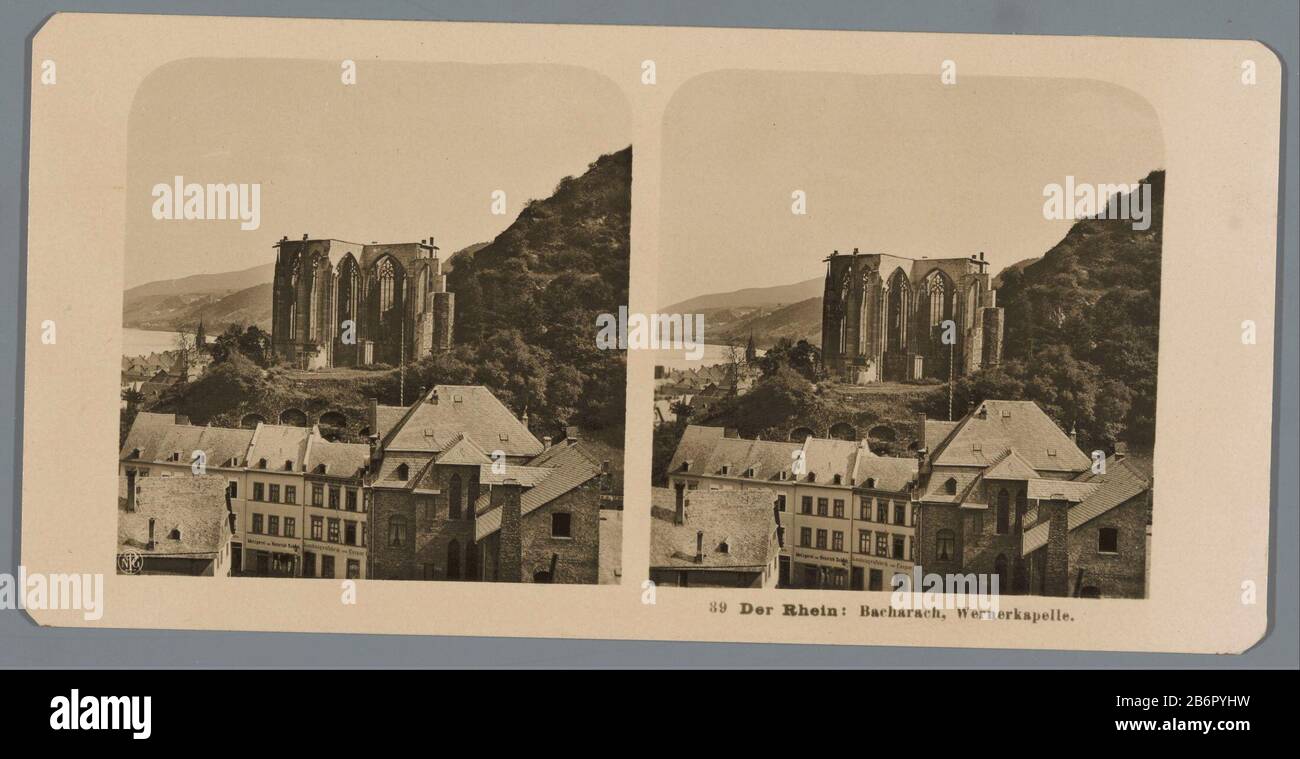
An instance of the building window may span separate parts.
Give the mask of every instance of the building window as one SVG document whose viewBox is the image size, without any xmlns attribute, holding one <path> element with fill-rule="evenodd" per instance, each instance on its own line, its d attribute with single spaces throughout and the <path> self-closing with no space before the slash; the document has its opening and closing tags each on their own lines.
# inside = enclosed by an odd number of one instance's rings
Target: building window
<svg viewBox="0 0 1300 759">
<path fill-rule="evenodd" d="M 285 503 L 292 504 L 296 504 L 296 486 L 287 486 L 285 488 Z"/>
<path fill-rule="evenodd" d="M 1008 533 L 1009 529 L 1009 495 L 1006 489 L 1001 489 L 997 497 L 996 514 L 996 531 L 998 535 L 1004 535 Z"/>
<path fill-rule="evenodd" d="M 269 484 L 268 498 L 271 503 L 278 503 L 280 499 L 280 487 L 276 484 Z"/>
<path fill-rule="evenodd" d="M 264 484 L 256 481 L 253 485 L 253 501 L 264 501 Z"/>
<path fill-rule="evenodd" d="M 313 540 L 319 541 L 323 539 L 323 518 L 316 516 L 311 517 L 310 530 L 310 538 Z"/>
<path fill-rule="evenodd" d="M 859 519 L 866 521 L 871 521 L 871 505 L 870 498 L 866 497 L 860 498 Z"/>
<path fill-rule="evenodd" d="M 783 494 L 779 494 L 777 497 L 777 511 L 784 513 L 786 510 L 786 496 Z"/>
<path fill-rule="evenodd" d="M 817 515 L 824 517 L 828 515 L 828 498 L 817 498 Z"/>
<path fill-rule="evenodd" d="M 328 507 L 332 509 L 338 509 L 340 505 L 340 488 L 337 486 L 329 486 Z"/>
<path fill-rule="evenodd" d="M 906 508 L 904 504 L 895 502 L 894 507 L 894 525 L 905 526 L 906 524 Z"/>
<path fill-rule="evenodd" d="M 378 275 L 380 294 L 379 310 L 381 314 L 391 310 L 394 304 L 395 276 L 395 270 L 391 258 L 384 258 L 378 269 Z"/>
<path fill-rule="evenodd" d="M 336 518 L 329 518 L 327 524 L 327 541 L 333 543 L 340 543 L 340 520 Z"/>
<path fill-rule="evenodd" d="M 321 554 L 321 578 L 335 578 L 335 557 L 327 554 Z"/>
<path fill-rule="evenodd" d="M 953 559 L 955 552 L 955 533 L 951 530 L 945 529 L 938 531 L 936 538 L 936 559 L 942 561 L 947 561 Z"/>
<path fill-rule="evenodd" d="M 323 485 L 319 484 L 312 484 L 311 505 L 319 507 L 323 505 L 324 492 Z"/>
<path fill-rule="evenodd" d="M 955 478 L 948 478 L 944 484 L 944 493 L 951 495 L 955 495 L 957 491 L 957 483 Z"/>
<path fill-rule="evenodd" d="M 361 525 L 361 541 L 360 545 L 364 547 L 367 543 L 368 538 L 367 535 L 367 526 L 364 522 Z"/>
<path fill-rule="evenodd" d="M 568 513 L 558 512 L 552 514 L 551 525 L 551 536 L 554 538 L 571 538 L 571 514 Z"/>
<path fill-rule="evenodd" d="M 389 518 L 389 528 L 388 545 L 394 547 L 401 547 L 407 542 L 407 524 L 406 520 L 403 516 L 397 515 Z"/>
<path fill-rule="evenodd" d="M 883 532 L 877 532 L 876 537 L 876 555 L 883 557 L 888 557 L 888 535 Z"/>
<path fill-rule="evenodd" d="M 818 529 L 816 532 L 816 548 L 821 549 L 825 549 L 827 546 L 827 530 L 823 529 Z"/>
<path fill-rule="evenodd" d="M 347 575 L 347 579 L 360 579 L 360 562 L 356 559 L 348 559 L 346 571 Z"/>
<path fill-rule="evenodd" d="M 396 467 L 394 474 L 395 478 L 402 481 L 406 481 L 409 477 L 409 467 L 405 462 Z"/>
<path fill-rule="evenodd" d="M 812 542 L 812 535 L 811 528 L 807 527 L 803 527 L 800 531 L 800 547 L 810 547 Z"/>
<path fill-rule="evenodd" d="M 895 535 L 892 539 L 892 558 L 898 560 L 903 560 L 905 557 L 905 540 L 903 536 Z"/>
<path fill-rule="evenodd" d="M 251 532 L 255 534 L 261 534 L 263 531 L 263 514 L 254 513 L 252 516 L 252 521 Z"/>
<path fill-rule="evenodd" d="M 833 516 L 837 518 L 844 518 L 845 504 L 844 499 L 835 499 L 833 502 Z"/>
<path fill-rule="evenodd" d="M 861 554 L 869 554 L 870 550 L 870 531 L 866 530 L 858 530 L 858 546 L 857 551 Z"/>
<path fill-rule="evenodd" d="M 832 550 L 837 551 L 843 551 L 843 532 L 837 530 L 832 533 Z"/>
<path fill-rule="evenodd" d="M 355 488 L 347 488 L 345 502 L 347 511 L 357 511 L 357 492 Z"/>
<path fill-rule="evenodd" d="M 279 536 L 279 517 L 275 515 L 270 515 L 267 519 L 267 534 L 275 536 Z"/>
<path fill-rule="evenodd" d="M 813 500 L 811 496 L 803 496 L 801 503 L 801 513 L 806 514 L 812 514 L 812 504 Z"/>
<path fill-rule="evenodd" d="M 296 520 L 292 517 L 285 517 L 284 522 L 284 536 L 290 538 L 296 537 Z"/>
<path fill-rule="evenodd" d="M 449 511 L 449 519 L 460 519 L 462 512 L 462 482 L 459 474 L 453 474 L 449 481 L 448 489 Z"/>
<path fill-rule="evenodd" d="M 887 524 L 889 515 L 888 504 L 884 499 L 879 499 L 877 503 L 877 516 L 876 521 L 882 524 Z"/>
<path fill-rule="evenodd" d="M 1103 527 L 1098 530 L 1098 552 L 1114 554 L 1118 553 L 1118 528 Z"/>
<path fill-rule="evenodd" d="M 348 545 L 357 545 L 357 523 L 352 520 L 346 520 L 344 524 L 343 542 Z"/>
<path fill-rule="evenodd" d="M 228 496 L 232 499 L 237 499 L 239 495 L 238 481 L 232 480 L 228 482 L 227 491 Z"/>
</svg>

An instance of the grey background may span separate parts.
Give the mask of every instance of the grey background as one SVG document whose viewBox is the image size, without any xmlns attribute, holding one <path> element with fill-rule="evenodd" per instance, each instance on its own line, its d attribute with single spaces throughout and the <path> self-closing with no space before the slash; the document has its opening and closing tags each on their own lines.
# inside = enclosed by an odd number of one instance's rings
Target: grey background
<svg viewBox="0 0 1300 759">
<path fill-rule="evenodd" d="M 52 629 L 38 627 L 21 611 L 0 611 L 0 667 L 268 666 L 273 667 L 453 666 L 818 667 L 1300 667 L 1297 498 L 1298 375 L 1297 266 L 1297 53 L 1300 16 L 1296 2 L 1223 2 L 1180 0 L 1137 2 L 1033 2 L 1009 0 L 870 2 L 679 2 L 649 3 L 552 0 L 544 3 L 378 0 L 362 3 L 302 0 L 295 2 L 100 2 L 0 1 L 0 70 L 7 72 L 0 86 L 0 247 L 0 481 L 11 485 L 0 489 L 0 572 L 16 573 L 20 535 L 22 360 L 25 319 L 25 168 L 30 36 L 56 11 L 656 25 L 1255 39 L 1269 45 L 1283 60 L 1283 171 L 1280 187 L 1276 388 L 1274 402 L 1270 615 L 1269 635 L 1243 656 L 1042 652 L 874 647 L 533 640 L 526 639 Z"/>
</svg>

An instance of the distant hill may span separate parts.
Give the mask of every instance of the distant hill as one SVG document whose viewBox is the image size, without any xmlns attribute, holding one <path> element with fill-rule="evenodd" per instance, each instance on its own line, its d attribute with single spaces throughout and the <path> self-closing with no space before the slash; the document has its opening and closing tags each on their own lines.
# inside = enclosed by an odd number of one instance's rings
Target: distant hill
<svg viewBox="0 0 1300 759">
<path fill-rule="evenodd" d="M 201 319 L 209 335 L 214 335 L 230 325 L 255 326 L 269 331 L 271 327 L 273 290 L 274 262 L 234 272 L 197 275 L 176 279 L 155 281 L 126 290 L 124 294 L 123 327 L 159 330 L 173 330 L 183 327 L 193 328 Z M 471 256 L 489 243 L 476 243 L 444 257 L 444 261 L 452 262 L 464 255 Z"/>
<path fill-rule="evenodd" d="M 1023 271 L 1026 267 L 1035 263 L 1041 260 L 1041 256 L 1024 259 L 1007 266 L 991 279 L 991 289 L 999 289 L 1011 273 Z"/>
<path fill-rule="evenodd" d="M 688 299 L 662 308 L 663 313 L 692 313 L 715 309 L 754 308 L 766 306 L 778 306 L 792 304 L 814 297 L 821 297 L 824 287 L 824 278 L 817 277 L 796 284 L 744 289 L 729 292 L 707 294 Z"/>
<path fill-rule="evenodd" d="M 758 348 L 770 347 L 783 337 L 795 342 L 804 339 L 814 345 L 820 345 L 822 310 L 823 299 L 820 295 L 774 309 L 753 309 L 743 316 L 730 321 L 720 322 L 715 316 L 705 313 L 706 341 L 711 342 L 743 343 L 752 335 Z"/>
<path fill-rule="evenodd" d="M 124 294 L 127 303 L 150 296 L 171 295 L 226 294 L 251 287 L 258 284 L 271 282 L 274 274 L 274 262 L 232 272 L 194 275 L 176 279 L 155 281 L 127 289 Z"/>
</svg>

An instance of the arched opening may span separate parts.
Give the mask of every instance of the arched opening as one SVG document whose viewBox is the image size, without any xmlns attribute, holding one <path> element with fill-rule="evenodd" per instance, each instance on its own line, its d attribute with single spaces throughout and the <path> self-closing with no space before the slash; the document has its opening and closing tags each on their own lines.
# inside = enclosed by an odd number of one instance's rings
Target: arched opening
<svg viewBox="0 0 1300 759">
<path fill-rule="evenodd" d="M 254 413 L 247 413 L 241 419 L 240 426 L 247 429 L 253 429 L 259 424 L 265 424 L 265 419 L 260 414 Z"/>
<path fill-rule="evenodd" d="M 917 309 L 919 326 L 923 327 L 918 334 L 918 349 L 927 356 L 924 365 L 926 376 L 942 378 L 947 377 L 950 361 L 957 347 L 956 314 L 957 297 L 956 288 L 950 277 L 942 271 L 935 269 L 928 273 L 921 283 L 917 293 Z M 944 323 L 951 319 L 954 323 L 951 345 L 943 341 L 945 330 Z"/>
<path fill-rule="evenodd" d="M 906 274 L 899 267 L 890 277 L 887 284 L 885 296 L 882 301 L 882 314 L 884 354 L 881 378 L 888 381 L 899 381 L 908 378 L 909 372 L 907 364 L 908 342 L 908 323 L 911 312 L 911 284 Z"/>
<path fill-rule="evenodd" d="M 318 422 L 323 426 L 338 428 L 342 428 L 347 426 L 347 417 L 341 412 L 332 410 L 321 415 Z"/>
<path fill-rule="evenodd" d="M 449 519 L 460 519 L 462 514 L 462 481 L 459 474 L 453 474 L 449 481 L 448 487 Z"/>
<path fill-rule="evenodd" d="M 454 539 L 447 544 L 447 561 L 446 565 L 447 573 L 447 579 L 452 580 L 459 580 L 461 577 L 461 567 L 460 546 L 458 541 Z"/>
<path fill-rule="evenodd" d="M 1010 508 L 1008 491 L 1004 488 L 999 491 L 997 498 L 996 511 L 996 534 L 1003 535 L 1009 531 L 1009 516 Z"/>
<path fill-rule="evenodd" d="M 852 441 L 857 439 L 857 430 L 851 425 L 844 422 L 838 422 L 830 427 L 828 435 L 832 438 L 842 440 Z"/>
<path fill-rule="evenodd" d="M 896 433 L 894 429 L 886 425 L 878 425 L 871 428 L 868 432 L 868 438 L 886 442 L 896 442 Z"/>
<path fill-rule="evenodd" d="M 376 342 L 376 361 L 393 365 L 397 365 L 410 357 L 405 355 L 404 346 L 410 337 L 405 321 L 405 272 L 392 256 L 384 255 L 372 268 L 368 283 L 369 311 L 373 318 L 368 320 L 367 337 Z"/>
<path fill-rule="evenodd" d="M 306 427 L 308 422 L 308 418 L 306 413 L 300 409 L 294 408 L 290 408 L 284 410 L 280 415 L 280 424 L 299 427 Z"/>
<path fill-rule="evenodd" d="M 802 427 L 797 427 L 790 432 L 789 439 L 792 442 L 803 443 L 807 438 L 816 436 L 812 428 Z"/>
</svg>

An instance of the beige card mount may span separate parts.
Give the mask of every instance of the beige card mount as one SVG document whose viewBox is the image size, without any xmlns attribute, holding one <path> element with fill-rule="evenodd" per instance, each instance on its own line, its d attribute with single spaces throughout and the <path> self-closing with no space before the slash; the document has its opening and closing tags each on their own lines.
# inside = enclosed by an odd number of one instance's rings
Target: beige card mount
<svg viewBox="0 0 1300 759">
<path fill-rule="evenodd" d="M 57 14 L 32 39 L 21 598 L 37 623 L 61 626 L 1237 653 L 1266 633 L 1281 65 L 1262 44 L 1239 41 Z M 993 609 L 923 593 L 929 574 L 999 581 Z M 654 315 L 683 323 L 681 350 L 649 350 Z M 922 582 L 915 595 L 889 591 L 897 573 Z"/>
</svg>

